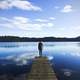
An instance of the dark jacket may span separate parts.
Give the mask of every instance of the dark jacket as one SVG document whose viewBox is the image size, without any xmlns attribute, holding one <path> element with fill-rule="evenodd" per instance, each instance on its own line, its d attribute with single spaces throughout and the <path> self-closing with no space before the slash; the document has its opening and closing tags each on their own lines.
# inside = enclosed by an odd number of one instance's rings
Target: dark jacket
<svg viewBox="0 0 80 80">
<path fill-rule="evenodd" d="M 41 50 L 42 50 L 43 46 L 42 42 L 39 42 L 38 45 L 38 49 Z"/>
</svg>

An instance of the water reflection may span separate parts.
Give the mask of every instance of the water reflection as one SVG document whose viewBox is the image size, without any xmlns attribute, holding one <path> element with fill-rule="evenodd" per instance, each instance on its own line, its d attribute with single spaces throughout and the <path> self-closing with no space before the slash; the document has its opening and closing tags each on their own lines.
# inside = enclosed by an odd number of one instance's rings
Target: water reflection
<svg viewBox="0 0 80 80">
<path fill-rule="evenodd" d="M 43 56 L 47 56 L 50 61 L 52 66 L 55 70 L 59 78 L 59 80 L 80 80 L 80 76 L 79 78 L 80 72 L 80 43 L 76 42 L 54 42 L 56 43 L 52 42 L 46 42 L 44 43 L 43 52 Z M 32 43 L 20 42 L 22 43 L 18 42 L 19 43 L 15 42 L 11 42 L 13 43 L 7 42 L 9 43 L 5 42 L 7 43 L 0 43 L 0 75 L 4 74 L 5 76 L 8 73 L 18 74 L 22 75 L 26 73 L 25 72 L 28 72 L 31 66 L 32 62 L 32 60 L 33 60 L 35 56 L 39 56 L 37 48 L 37 43 Z M 25 70 L 26 67 L 26 71 Z"/>
</svg>

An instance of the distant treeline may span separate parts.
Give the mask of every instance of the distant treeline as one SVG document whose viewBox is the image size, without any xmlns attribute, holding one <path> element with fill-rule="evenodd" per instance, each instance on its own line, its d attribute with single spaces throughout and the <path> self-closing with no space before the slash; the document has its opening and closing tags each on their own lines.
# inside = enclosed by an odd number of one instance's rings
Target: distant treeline
<svg viewBox="0 0 80 80">
<path fill-rule="evenodd" d="M 0 36 L 0 42 L 31 42 L 44 41 L 44 42 L 47 41 L 45 42 L 51 41 L 49 42 L 58 41 L 56 42 L 63 41 L 80 41 L 80 37 L 72 38 L 62 38 L 50 37 L 39 38 L 35 38 L 23 37 L 11 36 Z"/>
</svg>

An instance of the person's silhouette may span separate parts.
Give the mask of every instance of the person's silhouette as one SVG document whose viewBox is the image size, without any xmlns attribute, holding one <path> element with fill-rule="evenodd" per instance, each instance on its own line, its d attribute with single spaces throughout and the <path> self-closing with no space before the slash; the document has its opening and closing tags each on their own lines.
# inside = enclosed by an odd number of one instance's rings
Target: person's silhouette
<svg viewBox="0 0 80 80">
<path fill-rule="evenodd" d="M 38 44 L 39 56 L 43 56 L 42 55 L 43 43 L 40 41 Z"/>
</svg>

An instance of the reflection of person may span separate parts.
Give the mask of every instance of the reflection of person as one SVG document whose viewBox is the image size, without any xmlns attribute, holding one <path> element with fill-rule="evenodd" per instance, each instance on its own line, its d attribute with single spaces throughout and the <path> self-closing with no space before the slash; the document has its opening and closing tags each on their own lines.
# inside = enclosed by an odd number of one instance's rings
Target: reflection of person
<svg viewBox="0 0 80 80">
<path fill-rule="evenodd" d="M 42 55 L 43 43 L 40 41 L 38 44 L 39 56 L 43 56 Z"/>
</svg>

